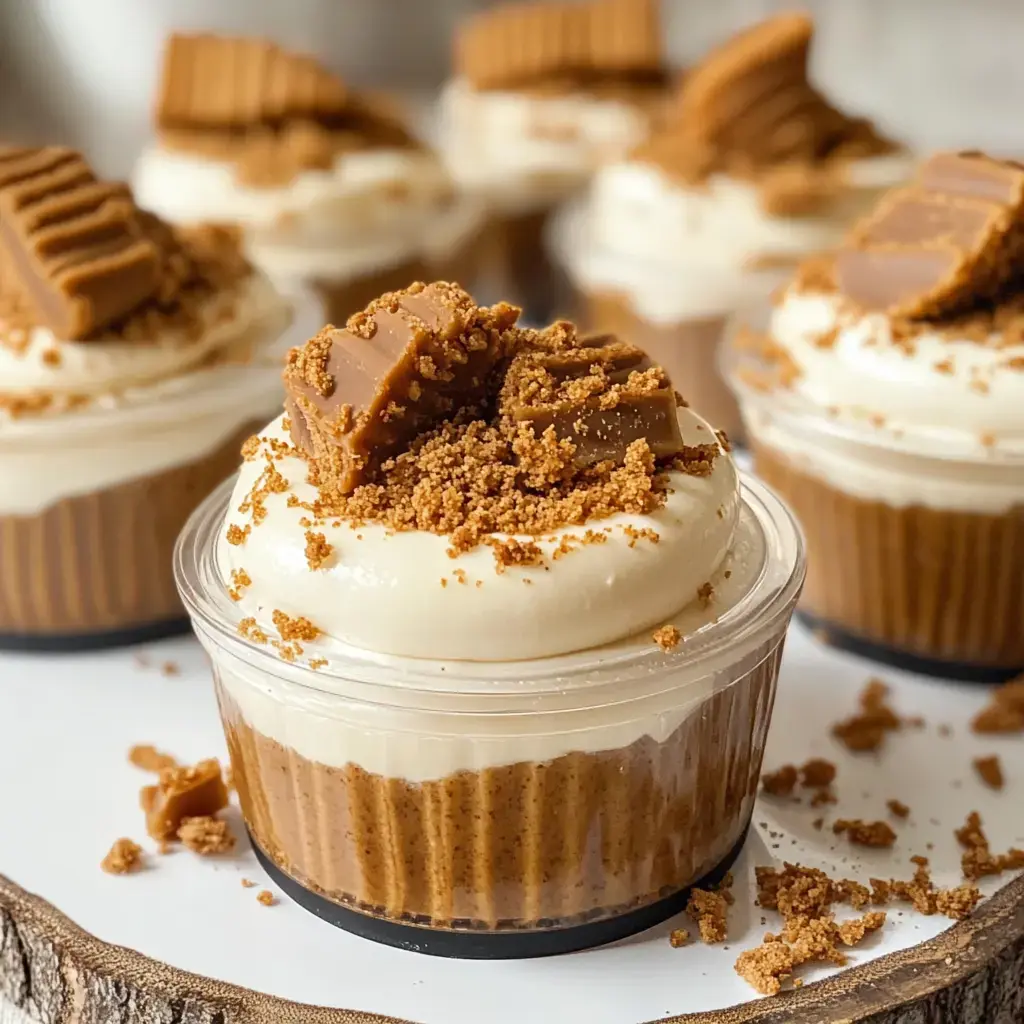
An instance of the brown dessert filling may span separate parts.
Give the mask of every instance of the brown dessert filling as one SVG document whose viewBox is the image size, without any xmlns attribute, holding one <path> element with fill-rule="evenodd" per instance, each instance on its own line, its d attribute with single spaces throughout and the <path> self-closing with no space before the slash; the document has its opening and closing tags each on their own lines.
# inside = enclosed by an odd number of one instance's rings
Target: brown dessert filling
<svg viewBox="0 0 1024 1024">
<path fill-rule="evenodd" d="M 677 424 L 678 397 L 667 378 L 639 349 L 608 336 L 581 338 L 571 324 L 560 321 L 541 331 L 517 327 L 518 310 L 505 304 L 480 308 L 457 286 L 440 282 L 382 296 L 340 330 L 330 327 L 290 353 L 285 373 L 287 416 L 294 445 L 305 458 L 320 497 L 309 507 L 311 527 L 337 517 L 351 523 L 380 522 L 395 530 L 421 530 L 450 535 L 452 556 L 481 543 L 497 544 L 489 534 L 541 534 L 566 525 L 579 525 L 620 512 L 648 513 L 665 502 L 668 470 L 708 476 L 721 450 L 716 438 L 702 445 L 684 445 Z M 503 540 L 494 548 L 498 566 L 537 563 L 536 544 Z M 230 543 L 245 543 L 247 526 L 231 525 Z M 306 552 L 318 566 L 322 547 L 315 533 Z M 263 478 L 244 508 L 258 505 L 266 484 Z M 601 535 L 592 531 L 578 542 L 600 543 Z"/>
<path fill-rule="evenodd" d="M 310 56 L 288 52 L 270 41 L 203 34 L 194 35 L 174 34 L 166 42 L 156 113 L 161 142 L 168 147 L 232 163 L 239 181 L 259 188 L 286 185 L 304 170 L 329 169 L 341 153 L 378 147 L 419 148 L 399 114 L 384 101 L 358 95 Z"/>
<path fill-rule="evenodd" d="M 478 90 L 514 90 L 558 93 L 580 91 L 640 103 L 652 90 L 660 93 L 666 78 L 663 62 L 659 12 L 656 0 L 594 0 L 574 5 L 542 1 L 505 4 L 467 19 L 460 27 L 455 38 L 454 65 L 456 73 Z"/>
<path fill-rule="evenodd" d="M 866 120 L 851 118 L 831 105 L 808 80 L 808 55 L 814 23 L 804 14 L 782 14 L 735 36 L 717 48 L 685 76 L 674 111 L 660 131 L 636 150 L 635 158 L 652 163 L 687 185 L 698 185 L 717 173 L 756 182 L 763 207 L 770 213 L 791 217 L 817 214 L 843 191 L 845 166 L 853 161 L 892 152 L 897 148 Z"/>
</svg>

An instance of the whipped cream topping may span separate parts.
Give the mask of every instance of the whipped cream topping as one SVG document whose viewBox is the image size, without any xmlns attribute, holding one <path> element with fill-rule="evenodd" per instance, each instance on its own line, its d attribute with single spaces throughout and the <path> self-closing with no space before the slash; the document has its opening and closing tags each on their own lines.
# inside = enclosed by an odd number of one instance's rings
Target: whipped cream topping
<svg viewBox="0 0 1024 1024">
<path fill-rule="evenodd" d="M 686 187 L 652 164 L 624 160 L 599 170 L 586 197 L 566 211 L 553 230 L 552 243 L 561 261 L 578 285 L 586 291 L 614 290 L 627 296 L 638 313 L 653 323 L 666 324 L 720 314 L 767 295 L 780 280 L 779 265 L 792 267 L 805 256 L 836 246 L 849 224 L 871 208 L 884 190 L 907 178 L 913 163 L 908 154 L 895 154 L 852 162 L 845 170 L 847 186 L 822 215 L 784 218 L 764 211 L 756 185 L 717 174 L 701 185 Z"/>
<path fill-rule="evenodd" d="M 0 404 L 0 514 L 31 515 L 64 498 L 96 491 L 203 457 L 252 420 L 261 418 L 280 400 L 280 336 L 290 317 L 286 306 L 265 278 L 255 273 L 239 289 L 212 295 L 202 310 L 206 328 L 184 333 L 170 329 L 151 341 L 117 339 L 70 342 L 54 338 L 46 328 L 33 329 L 23 350 L 0 345 L 0 397 L 19 401 L 40 393 L 54 397 L 49 409 L 14 416 Z"/>
<path fill-rule="evenodd" d="M 853 312 L 835 295 L 789 289 L 771 315 L 770 334 L 799 370 L 790 383 L 794 393 L 821 417 L 859 430 L 868 446 L 820 437 L 817 431 L 790 426 L 752 396 L 750 404 L 759 441 L 794 455 L 846 492 L 899 505 L 921 503 L 934 507 L 997 512 L 1024 502 L 1024 368 L 1024 344 L 982 343 L 951 335 L 948 329 L 922 330 L 906 342 L 893 343 L 890 320 L 883 314 Z"/>
<path fill-rule="evenodd" d="M 506 661 L 547 657 L 597 647 L 662 624 L 686 606 L 698 602 L 697 591 L 716 574 L 732 543 L 739 506 L 738 477 L 731 459 L 722 454 L 707 478 L 672 472 L 665 506 L 647 515 L 619 514 L 587 525 L 606 534 L 605 543 L 581 543 L 586 527 L 564 527 L 535 539 L 547 557 L 542 565 L 509 568 L 498 574 L 492 549 L 483 545 L 451 559 L 448 537 L 420 531 L 392 532 L 378 523 L 322 529 L 335 551 L 323 568 L 311 569 L 306 560 L 305 510 L 288 506 L 289 493 L 308 503 L 317 499 L 316 489 L 306 481 L 306 462 L 294 455 L 274 463 L 289 484 L 286 491 L 265 497 L 266 515 L 240 546 L 218 538 L 218 562 L 225 578 L 242 568 L 251 580 L 240 601 L 240 615 L 252 615 L 273 635 L 272 612 L 309 618 L 329 639 L 310 645 L 310 654 L 335 642 L 387 655 L 460 661 Z M 228 522 L 243 526 L 248 519 L 235 511 L 254 487 L 266 463 L 260 456 L 244 465 L 230 503 Z M 690 445 L 713 443 L 715 434 L 693 413 L 680 410 L 683 440 Z M 289 439 L 278 418 L 261 436 L 285 442 Z M 553 557 L 561 542 L 581 538 L 564 557 Z M 628 531 L 655 531 L 659 542 L 633 536 Z"/>
<path fill-rule="evenodd" d="M 133 184 L 138 204 L 176 223 L 230 222 L 243 228 L 250 256 L 274 278 L 344 280 L 422 256 L 446 255 L 480 225 L 483 215 L 479 202 L 454 197 L 452 180 L 437 157 L 427 151 L 404 149 L 371 149 L 340 154 L 329 170 L 305 170 L 286 186 L 261 188 L 239 184 L 232 165 L 204 157 L 171 150 L 155 144 L 143 152 L 136 165 Z"/>
<path fill-rule="evenodd" d="M 649 129 L 649 114 L 626 102 L 577 93 L 550 96 L 506 91 L 476 91 L 467 81 L 455 79 L 441 93 L 439 116 L 439 148 L 454 178 L 463 189 L 485 196 L 491 204 L 508 213 L 525 212 L 558 202 L 585 183 L 599 165 L 623 155 L 645 138 Z"/>
</svg>

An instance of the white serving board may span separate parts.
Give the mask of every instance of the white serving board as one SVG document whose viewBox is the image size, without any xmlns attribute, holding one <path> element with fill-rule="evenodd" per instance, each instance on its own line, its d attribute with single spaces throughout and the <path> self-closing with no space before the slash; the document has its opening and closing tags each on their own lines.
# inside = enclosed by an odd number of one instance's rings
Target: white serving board
<svg viewBox="0 0 1024 1024">
<path fill-rule="evenodd" d="M 790 634 L 765 767 L 821 755 L 837 762 L 839 806 L 818 808 L 760 798 L 746 851 L 735 869 L 737 897 L 726 945 L 671 948 L 667 936 L 678 920 L 609 947 L 549 959 L 487 962 L 444 960 L 381 946 L 339 931 L 286 900 L 266 908 L 239 881 L 245 876 L 271 888 L 245 843 L 228 859 L 200 858 L 185 851 L 149 858 L 147 871 L 118 878 L 101 873 L 98 864 L 113 840 L 125 834 L 147 844 L 136 794 L 149 777 L 128 764 L 125 753 L 134 743 L 149 742 L 185 761 L 224 754 L 208 665 L 200 646 L 190 637 L 134 649 L 75 656 L 0 655 L 0 873 L 49 901 L 83 928 L 107 942 L 128 946 L 173 966 L 301 1002 L 376 1012 L 427 1024 L 511 1024 L 586 1019 L 589 1024 L 632 1024 L 681 1013 L 718 1009 L 756 997 L 732 969 L 736 956 L 779 922 L 753 905 L 753 866 L 791 860 L 849 877 L 911 877 L 911 854 L 931 856 L 936 884 L 957 884 L 960 852 L 952 834 L 970 810 L 981 811 L 994 851 L 1024 843 L 1024 741 L 973 736 L 966 723 L 985 700 L 985 687 L 924 680 L 825 649 L 797 625 Z M 901 714 L 925 716 L 926 728 L 894 734 L 881 755 L 850 755 L 828 735 L 829 724 L 853 711 L 860 688 L 875 673 L 893 685 L 892 703 Z M 886 819 L 885 800 L 898 797 L 913 808 L 893 851 L 864 850 L 811 825 L 818 815 Z M 924 918 L 896 904 L 882 933 L 853 951 L 853 964 L 924 941 L 948 927 L 945 917 Z M 1000 753 L 1008 781 L 1002 793 L 990 792 L 974 775 L 971 758 L 990 751 Z M 174 662 L 178 675 L 160 674 L 164 661 Z M 830 972 L 820 968 L 802 975 L 810 981 Z M 940 736 L 938 725 L 952 725 L 953 736 Z M 1010 880 L 989 881 L 986 893 Z M 241 836 L 241 821 L 233 810 L 233 826 Z"/>
</svg>

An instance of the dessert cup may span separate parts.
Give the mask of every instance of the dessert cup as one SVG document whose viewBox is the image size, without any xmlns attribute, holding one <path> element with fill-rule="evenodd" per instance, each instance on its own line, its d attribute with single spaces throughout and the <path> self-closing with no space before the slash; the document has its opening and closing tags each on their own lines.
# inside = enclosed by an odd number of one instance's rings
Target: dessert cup
<svg viewBox="0 0 1024 1024">
<path fill-rule="evenodd" d="M 478 958 L 539 956 L 597 945 L 645 928 L 683 909 L 690 886 L 719 880 L 740 849 L 752 812 L 785 633 L 804 573 L 802 538 L 789 512 L 762 484 L 748 479 L 743 486 L 736 545 L 715 584 L 733 595 L 713 622 L 703 613 L 677 620 L 684 639 L 673 652 L 660 651 L 645 635 L 577 653 L 516 661 L 448 661 L 378 654 L 333 640 L 307 648 L 327 660 L 287 659 L 239 634 L 239 607 L 226 595 L 231 583 L 214 550 L 227 522 L 230 482 L 213 493 L 187 524 L 175 551 L 175 574 L 197 635 L 211 656 L 235 785 L 257 855 L 286 892 L 320 917 L 375 940 L 433 954 Z"/>
<path fill-rule="evenodd" d="M 945 677 L 998 682 L 1024 670 L 1024 449 L 989 446 L 967 435 L 947 409 L 933 430 L 888 429 L 882 415 L 851 415 L 813 400 L 802 390 L 776 386 L 779 346 L 775 332 L 766 353 L 750 341 L 762 336 L 772 317 L 766 308 L 755 308 L 736 315 L 723 354 L 723 370 L 739 398 L 756 472 L 781 495 L 799 518 L 808 542 L 809 568 L 798 611 L 825 641 L 900 668 Z M 853 400 L 870 394 L 855 369 L 836 366 L 834 380 Z M 914 401 L 915 385 L 907 380 L 902 400 Z M 888 388 L 881 376 L 873 384 L 879 393 Z M 783 376 L 796 369 L 783 365 Z M 935 402 L 945 401 L 936 389 Z"/>
</svg>

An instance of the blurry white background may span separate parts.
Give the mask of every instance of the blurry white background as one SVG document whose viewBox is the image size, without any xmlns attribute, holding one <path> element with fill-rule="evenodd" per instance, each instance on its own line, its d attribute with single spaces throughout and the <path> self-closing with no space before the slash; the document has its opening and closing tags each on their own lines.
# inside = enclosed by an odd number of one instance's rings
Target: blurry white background
<svg viewBox="0 0 1024 1024">
<path fill-rule="evenodd" d="M 162 37 L 171 28 L 210 28 L 266 35 L 284 44 L 315 52 L 356 84 L 424 91 L 439 83 L 446 73 L 451 29 L 460 16 L 489 0 L 8 0 L 0 5 L 0 133 L 8 137 L 65 141 L 86 149 L 105 173 L 124 174 L 147 132 L 148 111 Z M 813 11 L 819 23 L 812 67 L 817 81 L 848 108 L 876 118 L 890 132 L 922 149 L 972 145 L 1004 154 L 1024 153 L 1024 120 L 1020 101 L 1024 94 L 1024 4 L 1018 0 L 810 0 L 802 4 L 760 0 L 664 0 L 670 60 L 683 66 L 731 31 L 772 12 L 797 7 Z"/>
</svg>

